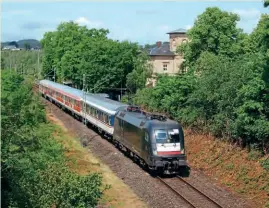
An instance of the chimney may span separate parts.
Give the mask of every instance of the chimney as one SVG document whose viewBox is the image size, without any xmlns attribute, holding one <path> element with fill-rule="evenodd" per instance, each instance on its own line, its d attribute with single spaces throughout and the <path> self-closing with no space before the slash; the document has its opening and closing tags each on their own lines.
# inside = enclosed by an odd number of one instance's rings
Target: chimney
<svg viewBox="0 0 269 208">
<path fill-rule="evenodd" d="M 162 43 L 163 42 L 159 41 L 157 42 L 156 43 L 156 44 L 158 48 L 161 47 Z"/>
</svg>

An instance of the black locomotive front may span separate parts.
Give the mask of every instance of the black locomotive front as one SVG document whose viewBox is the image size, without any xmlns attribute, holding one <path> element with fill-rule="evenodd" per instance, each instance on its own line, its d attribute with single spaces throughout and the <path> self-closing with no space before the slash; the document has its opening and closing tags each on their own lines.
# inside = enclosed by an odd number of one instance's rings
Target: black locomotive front
<svg viewBox="0 0 269 208">
<path fill-rule="evenodd" d="M 152 120 L 149 121 L 146 129 L 144 130 L 147 132 L 151 147 L 151 154 L 148 158 L 147 164 L 151 169 L 163 171 L 167 170 L 172 171 L 177 171 L 181 167 L 187 166 L 186 159 L 184 143 L 184 137 L 183 130 L 177 122 L 169 120 L 165 121 L 160 121 Z"/>
<path fill-rule="evenodd" d="M 175 121 L 167 119 L 162 119 L 158 117 L 148 116 L 140 112 L 141 111 L 132 112 L 126 110 L 117 112 L 115 119 L 113 138 L 119 143 L 128 151 L 145 163 L 151 170 L 162 171 L 178 171 L 180 167 L 187 166 L 185 152 L 183 131 L 180 125 Z"/>
</svg>

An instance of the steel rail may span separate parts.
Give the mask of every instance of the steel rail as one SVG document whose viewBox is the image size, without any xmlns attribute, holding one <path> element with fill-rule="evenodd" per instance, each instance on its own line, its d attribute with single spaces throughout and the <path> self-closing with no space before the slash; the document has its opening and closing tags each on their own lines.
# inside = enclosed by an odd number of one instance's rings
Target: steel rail
<svg viewBox="0 0 269 208">
<path fill-rule="evenodd" d="M 157 177 L 158 179 L 171 190 L 178 196 L 188 204 L 191 205 L 192 208 L 196 208 L 197 207 L 188 200 L 188 199 L 183 196 L 177 191 L 166 182 L 164 181 L 166 180 L 164 180 L 158 176 Z"/>
<path fill-rule="evenodd" d="M 178 179 L 182 181 L 190 187 L 201 195 L 203 196 L 219 208 L 224 208 L 214 200 L 199 190 L 191 184 L 182 178 L 183 177 L 177 176 Z"/>
</svg>

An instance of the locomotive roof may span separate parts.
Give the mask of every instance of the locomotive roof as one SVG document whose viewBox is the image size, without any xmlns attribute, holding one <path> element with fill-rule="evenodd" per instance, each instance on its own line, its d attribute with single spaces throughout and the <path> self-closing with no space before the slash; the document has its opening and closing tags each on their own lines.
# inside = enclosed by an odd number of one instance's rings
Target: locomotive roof
<svg viewBox="0 0 269 208">
<path fill-rule="evenodd" d="M 86 103 L 95 107 L 110 114 L 115 114 L 115 111 L 122 107 L 129 106 L 125 104 L 120 102 L 109 99 L 103 96 L 106 94 L 101 93 L 99 94 L 87 93 L 85 97 L 86 97 Z M 69 94 L 77 97 L 81 100 L 84 100 L 83 95 L 83 91 L 78 89 L 77 89 L 48 80 L 41 80 L 40 83 L 41 84 L 55 88 L 57 91 L 57 89 Z"/>
<path fill-rule="evenodd" d="M 136 112 L 131 112 L 124 110 L 122 110 L 118 112 L 117 117 L 139 128 L 142 128 L 149 125 L 160 128 L 162 128 L 165 126 L 163 125 L 168 125 L 172 127 L 173 128 L 179 125 L 177 122 L 169 119 L 162 121 L 154 119 L 154 120 L 147 119 L 146 115 Z"/>
</svg>

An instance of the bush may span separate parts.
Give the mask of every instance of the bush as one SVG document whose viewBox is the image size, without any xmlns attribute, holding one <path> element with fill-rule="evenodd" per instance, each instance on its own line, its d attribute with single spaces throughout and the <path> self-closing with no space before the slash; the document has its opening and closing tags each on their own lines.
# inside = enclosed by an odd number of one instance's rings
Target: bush
<svg viewBox="0 0 269 208">
<path fill-rule="evenodd" d="M 59 207 L 95 207 L 102 195 L 101 187 L 102 183 L 101 176 L 97 174 L 90 173 L 85 176 L 81 176 L 71 171 L 67 167 L 67 161 L 64 155 L 64 149 L 52 136 L 55 130 L 54 126 L 46 122 L 44 108 L 41 104 L 38 98 L 33 95 L 31 88 L 31 84 L 26 82 L 23 77 L 12 72 L 4 70 L 1 75 L 2 86 L 1 90 L 1 99 L 2 103 L 1 108 L 1 122 L 2 126 L 1 139 L 2 156 L 1 154 L 2 174 L 1 182 L 2 188 L 2 205 L 4 207 L 50 207 L 54 206 Z"/>
</svg>

